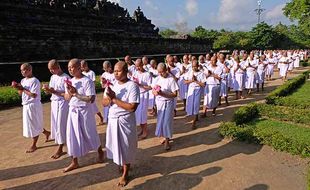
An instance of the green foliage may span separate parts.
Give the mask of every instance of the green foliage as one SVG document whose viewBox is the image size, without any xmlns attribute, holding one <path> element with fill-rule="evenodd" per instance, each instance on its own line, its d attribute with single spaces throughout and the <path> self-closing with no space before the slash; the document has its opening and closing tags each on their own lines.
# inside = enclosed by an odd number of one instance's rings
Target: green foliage
<svg viewBox="0 0 310 190">
<path fill-rule="evenodd" d="M 213 49 L 219 50 L 220 49 L 234 49 L 235 47 L 234 43 L 235 41 L 233 33 L 229 32 L 225 32 L 227 33 L 224 33 L 215 40 L 213 45 Z"/>
<path fill-rule="evenodd" d="M 179 33 L 175 31 L 170 29 L 166 29 L 164 30 L 159 32 L 160 35 L 164 38 L 171 38 L 173 36 L 178 34 Z"/>
<path fill-rule="evenodd" d="M 220 124 L 219 134 L 224 137 L 227 137 L 233 139 L 237 139 L 241 141 L 244 141 L 257 143 L 259 142 L 257 138 L 255 137 L 253 133 L 254 129 L 253 128 L 254 126 L 243 125 L 239 126 L 237 125 L 233 122 L 225 122 Z"/>
<path fill-rule="evenodd" d="M 287 96 L 293 92 L 297 89 L 303 84 L 304 84 L 307 78 L 307 73 L 309 72 L 306 72 L 301 75 L 300 75 L 289 81 L 288 81 L 281 86 L 279 87 L 275 90 L 270 93 L 266 98 L 266 103 L 269 104 L 275 104 L 276 100 L 280 97 Z"/>
<path fill-rule="evenodd" d="M 265 117 L 268 118 L 282 121 L 286 121 L 303 124 L 308 125 L 310 126 L 310 110 L 308 109 L 298 109 L 290 107 L 276 106 L 265 104 L 258 104 L 258 109 L 261 116 L 265 118 Z"/>
<path fill-rule="evenodd" d="M 208 40 L 212 42 L 213 43 L 219 35 L 221 33 L 215 30 L 208 30 L 202 27 L 203 26 L 199 26 L 195 28 L 194 33 L 193 31 L 190 35 L 195 38 Z"/>
<path fill-rule="evenodd" d="M 274 47 L 274 43 L 276 38 L 276 34 L 271 26 L 263 22 L 258 24 L 254 27 L 253 27 L 250 33 L 251 33 L 251 41 L 254 48 L 255 49 L 269 49 Z"/>
<path fill-rule="evenodd" d="M 259 113 L 257 104 L 253 103 L 252 103 L 250 104 L 249 104 L 240 108 L 234 113 L 233 120 L 237 125 L 244 124 L 249 122 L 258 117 L 259 117 Z"/>
<path fill-rule="evenodd" d="M 310 60 L 306 61 L 300 61 L 301 66 L 305 67 L 310 66 Z"/>
<path fill-rule="evenodd" d="M 310 157 L 310 128 L 303 127 L 293 124 L 286 123 L 278 121 L 261 119 L 259 120 L 255 120 L 250 123 L 246 125 L 239 126 L 232 123 L 222 123 L 220 126 L 220 134 L 226 137 L 243 141 L 248 141 L 252 142 L 255 141 L 261 144 L 269 145 L 278 150 L 285 151 L 305 157 Z"/>
<path fill-rule="evenodd" d="M 301 86 L 298 90 L 289 96 L 284 97 L 276 98 L 274 102 L 275 105 L 287 106 L 296 108 L 305 109 L 309 109 L 310 107 L 310 82 L 307 82 Z"/>
<path fill-rule="evenodd" d="M 309 0 L 293 0 L 289 2 L 288 2 L 284 8 L 284 15 L 286 15 L 289 19 L 293 20 L 297 20 L 299 24 L 301 29 L 305 32 L 306 35 L 310 35 L 310 5 Z"/>
</svg>

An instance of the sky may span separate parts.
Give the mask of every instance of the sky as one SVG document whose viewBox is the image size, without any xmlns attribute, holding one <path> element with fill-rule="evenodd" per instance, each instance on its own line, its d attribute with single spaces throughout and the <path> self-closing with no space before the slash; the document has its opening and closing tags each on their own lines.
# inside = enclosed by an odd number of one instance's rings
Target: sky
<svg viewBox="0 0 310 190">
<path fill-rule="evenodd" d="M 169 28 L 177 30 L 181 32 L 187 32 L 192 30 L 198 26 L 202 26 L 208 29 L 223 29 L 237 31 L 244 31 L 251 30 L 251 28 L 257 24 L 257 15 L 254 10 L 258 8 L 257 0 L 108 0 L 110 1 L 119 3 L 122 7 L 127 8 L 131 15 L 138 6 L 140 6 L 145 16 L 152 21 L 152 23 L 161 29 L 164 28 Z M 272 25 L 278 24 L 280 22 L 283 24 L 294 24 L 283 15 L 282 9 L 289 0 L 262 0 L 262 6 L 265 10 L 262 14 L 262 21 Z"/>
</svg>

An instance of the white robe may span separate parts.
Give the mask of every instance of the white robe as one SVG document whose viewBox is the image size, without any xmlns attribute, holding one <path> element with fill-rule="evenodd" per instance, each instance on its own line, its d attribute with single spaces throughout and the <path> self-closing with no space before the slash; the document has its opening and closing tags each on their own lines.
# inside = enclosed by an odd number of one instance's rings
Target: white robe
<svg viewBox="0 0 310 190">
<path fill-rule="evenodd" d="M 52 94 L 51 99 L 51 138 L 54 139 L 56 144 L 65 144 L 66 142 L 66 132 L 67 122 L 68 112 L 69 108 L 68 101 L 65 100 L 64 97 L 56 95 L 57 94 Z M 60 76 L 56 75 L 52 75 L 50 80 L 49 87 L 59 92 L 65 92 L 65 80 L 69 80 L 71 78 L 66 74 L 64 73 Z"/>
<path fill-rule="evenodd" d="M 279 59 L 279 64 L 281 64 L 280 67 L 280 73 L 279 73 L 281 77 L 285 77 L 287 74 L 287 73 L 289 66 L 289 58 L 287 57 L 281 57 L 280 61 Z"/>
<path fill-rule="evenodd" d="M 193 82 L 188 85 L 188 90 L 186 102 L 187 102 L 186 107 L 186 111 L 187 115 L 198 115 L 200 108 L 200 104 L 201 96 L 203 95 L 203 91 L 204 87 L 202 87 L 195 82 Z M 185 80 L 192 80 L 193 75 L 195 76 L 197 81 L 205 83 L 206 79 L 206 78 L 203 72 L 200 71 L 198 72 L 189 71 L 184 77 Z"/>
<path fill-rule="evenodd" d="M 86 154 L 90 151 L 98 149 L 101 144 L 98 133 L 97 133 L 95 116 L 90 103 L 85 102 L 75 97 L 71 97 L 69 104 L 69 111 L 67 123 L 67 133 L 66 138 L 68 153 L 68 155 L 74 158 L 80 157 Z M 95 96 L 95 89 L 93 81 L 86 77 L 84 77 L 80 79 L 75 78 L 71 79 L 72 84 L 77 90 L 78 94 L 85 96 Z"/>
<path fill-rule="evenodd" d="M 257 72 L 256 83 L 259 84 L 263 84 L 265 80 L 265 76 L 266 66 L 268 63 L 267 61 L 263 61 L 263 63 L 259 63 L 257 68 Z"/>
<path fill-rule="evenodd" d="M 108 125 L 106 135 L 106 150 L 108 159 L 113 159 L 113 162 L 119 165 L 129 164 L 134 163 L 137 147 L 136 119 L 134 112 L 130 112 L 120 107 L 114 104 L 110 107 Z M 119 84 L 117 81 L 113 86 L 112 89 L 115 93 L 117 98 L 125 102 L 130 103 L 139 103 L 139 86 L 132 81 L 129 81 L 123 84 Z"/>
<path fill-rule="evenodd" d="M 254 89 L 256 86 L 256 79 L 257 73 L 255 68 L 252 68 L 258 66 L 258 60 L 256 59 L 252 60 L 249 60 L 247 63 L 246 68 L 247 66 L 246 70 L 246 74 L 245 87 L 247 89 Z M 249 66 L 254 66 L 252 67 Z"/>
<path fill-rule="evenodd" d="M 114 74 L 112 73 L 105 72 L 101 75 L 101 79 L 104 79 L 109 81 L 112 85 L 115 84 L 116 80 Z M 108 117 L 110 106 L 104 106 L 103 109 L 103 116 L 104 120 L 102 120 L 106 123 L 108 123 Z M 102 83 L 101 81 L 100 83 Z"/>
<path fill-rule="evenodd" d="M 173 112 L 175 108 L 174 106 L 175 104 L 175 98 L 166 98 L 161 96 L 157 96 L 156 98 L 157 114 L 157 121 L 155 135 L 159 137 L 172 138 L 173 131 L 172 127 L 173 123 Z M 161 86 L 161 91 L 165 93 L 171 93 L 179 90 L 178 84 L 177 83 L 171 75 L 170 75 L 166 78 L 164 78 L 160 76 L 158 76 L 156 80 L 153 82 L 152 87 L 154 87 L 157 85 Z"/>
<path fill-rule="evenodd" d="M 246 62 L 244 61 L 243 61 L 238 64 L 240 64 L 240 68 L 237 69 L 237 62 L 235 62 L 233 67 L 234 73 L 234 80 L 233 84 L 234 82 L 233 89 L 235 91 L 243 91 L 245 82 L 244 80 L 245 78 L 245 72 L 241 69 L 245 69 Z"/>
<path fill-rule="evenodd" d="M 140 94 L 140 101 L 139 106 L 138 106 L 136 111 L 135 112 L 136 118 L 136 122 L 137 126 L 141 125 L 142 124 L 146 124 L 147 122 L 147 117 L 149 98 L 149 90 L 145 90 L 144 88 L 140 87 L 139 86 Z M 138 71 L 133 74 L 133 77 L 137 78 L 138 80 L 137 82 L 142 85 L 145 86 L 149 86 L 151 87 L 152 82 L 152 78 L 149 72 L 146 72 L 142 73 L 139 71 Z"/>
<path fill-rule="evenodd" d="M 149 93 L 149 100 L 148 107 L 149 109 L 153 109 L 155 105 L 155 97 L 153 93 L 152 94 L 152 90 L 150 90 Z M 152 75 L 152 81 L 154 81 L 158 75 L 158 71 L 156 69 L 152 68 L 151 67 L 149 71 Z"/>
<path fill-rule="evenodd" d="M 26 78 L 22 79 L 21 84 L 23 87 L 31 92 L 37 94 L 37 95 L 34 99 L 23 92 L 22 94 L 23 116 L 23 136 L 28 138 L 32 138 L 37 136 L 41 133 L 43 132 L 43 111 L 41 101 L 40 83 L 38 79 L 34 77 L 30 78 Z"/>
<path fill-rule="evenodd" d="M 208 71 L 219 76 L 223 75 L 222 74 L 222 68 L 219 66 L 213 67 L 210 65 L 206 68 L 205 73 L 207 75 L 205 91 L 204 96 L 204 106 L 205 106 L 209 109 L 213 109 L 217 107 L 218 105 L 220 90 L 220 81 L 214 77 L 209 76 Z"/>
</svg>

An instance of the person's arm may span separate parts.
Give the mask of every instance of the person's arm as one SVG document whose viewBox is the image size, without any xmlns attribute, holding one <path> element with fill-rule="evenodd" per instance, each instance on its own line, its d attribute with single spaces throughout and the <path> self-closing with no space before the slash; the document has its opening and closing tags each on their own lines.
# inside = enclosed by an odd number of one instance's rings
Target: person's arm
<svg viewBox="0 0 310 190">
<path fill-rule="evenodd" d="M 177 93 L 178 95 L 177 91 L 171 92 L 171 93 L 159 91 L 158 94 L 158 95 L 162 96 L 166 98 L 170 98 L 169 99 L 177 97 Z"/>
<path fill-rule="evenodd" d="M 110 97 L 111 100 L 113 104 L 115 104 L 120 107 L 130 112 L 135 112 L 135 111 L 137 108 L 139 104 L 140 103 L 131 103 L 125 102 L 117 98 L 115 92 L 111 90 L 113 89 L 108 88 L 109 90 L 107 92 L 107 96 Z"/>
</svg>

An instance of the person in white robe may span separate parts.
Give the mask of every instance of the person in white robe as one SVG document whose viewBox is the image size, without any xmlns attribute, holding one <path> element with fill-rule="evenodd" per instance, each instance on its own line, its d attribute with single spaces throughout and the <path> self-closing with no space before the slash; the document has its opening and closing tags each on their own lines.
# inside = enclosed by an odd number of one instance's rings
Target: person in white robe
<svg viewBox="0 0 310 190">
<path fill-rule="evenodd" d="M 251 94 L 253 89 L 256 87 L 257 68 L 258 64 L 258 59 L 255 59 L 253 53 L 251 53 L 247 62 L 246 67 L 246 72 L 245 87 L 247 90 L 248 91 L 247 94 Z"/>
<path fill-rule="evenodd" d="M 167 66 L 163 63 L 158 63 L 158 71 L 159 75 L 156 79 L 152 84 L 152 91 L 156 97 L 157 115 L 157 121 L 155 135 L 164 139 L 160 140 L 162 145 L 163 143 L 166 150 L 170 150 L 171 147 L 169 141 L 172 137 L 173 133 L 173 123 L 174 101 L 177 96 L 179 88 L 177 83 L 175 79 L 167 70 L 168 70 Z"/>
<path fill-rule="evenodd" d="M 215 116 L 216 112 L 216 108 L 218 107 L 220 90 L 220 83 L 222 72 L 222 68 L 218 66 L 217 65 L 217 58 L 218 57 L 214 56 L 211 58 L 211 62 L 209 66 L 204 69 L 204 73 L 206 76 L 206 83 L 204 95 L 204 112 L 202 116 L 202 117 L 206 117 L 208 109 L 212 109 L 212 115 Z"/>
<path fill-rule="evenodd" d="M 300 66 L 300 55 L 299 51 L 296 50 L 293 55 L 294 59 L 294 68 L 299 68 Z"/>
<path fill-rule="evenodd" d="M 156 113 L 155 97 L 153 93 L 152 94 L 152 90 L 149 90 L 149 98 L 148 109 L 151 110 L 150 113 L 150 115 L 155 115 Z M 150 73 L 152 77 L 152 81 L 153 81 L 157 78 L 158 74 L 157 67 L 157 63 L 155 59 L 152 59 L 150 62 L 151 68 L 150 66 L 149 73 Z"/>
<path fill-rule="evenodd" d="M 224 97 L 226 104 L 226 106 L 229 106 L 228 97 L 228 76 L 230 72 L 229 68 L 228 67 L 225 62 L 225 58 L 224 54 L 220 54 L 219 56 L 218 67 L 219 65 L 222 69 L 221 82 L 220 86 L 221 86 L 219 97 L 219 105 L 221 105 L 221 98 Z"/>
<path fill-rule="evenodd" d="M 197 61 L 198 60 L 196 60 L 192 62 L 192 70 L 186 73 L 184 77 L 184 83 L 188 83 L 188 90 L 187 97 L 186 112 L 188 116 L 194 116 L 193 120 L 192 121 L 192 129 L 196 129 L 196 123 L 198 120 L 198 113 L 199 115 L 201 96 L 203 95 L 203 91 L 205 86 L 206 79 L 205 74 L 201 71 L 199 69 L 200 67 Z"/>
<path fill-rule="evenodd" d="M 177 67 L 176 67 L 174 63 L 174 59 L 173 56 L 169 55 L 167 57 L 168 73 L 172 75 L 172 76 L 178 84 L 178 81 L 181 75 L 181 70 Z M 177 104 L 177 96 L 174 101 L 174 116 L 178 115 L 177 114 L 176 106 Z"/>
<path fill-rule="evenodd" d="M 282 81 L 286 81 L 287 80 L 287 76 L 288 68 L 290 63 L 290 59 L 287 55 L 287 52 L 283 52 L 283 54 L 279 60 L 279 64 L 281 64 L 280 71 L 280 73 L 279 73 L 282 79 Z"/>
<path fill-rule="evenodd" d="M 106 135 L 106 147 L 107 157 L 113 160 L 114 163 L 122 167 L 123 173 L 119 181 L 118 186 L 124 186 L 128 183 L 129 171 L 130 167 L 134 162 L 137 149 L 137 143 L 136 120 L 135 112 L 139 104 L 140 100 L 140 95 L 139 86 L 134 82 L 128 79 L 128 68 L 126 62 L 119 61 L 114 68 L 114 74 L 117 81 L 111 88 L 108 87 L 106 98 L 104 95 L 103 99 L 106 99 L 103 106 L 108 106 L 106 105 L 111 104 L 109 115 L 108 125 Z"/>
<path fill-rule="evenodd" d="M 135 110 L 136 120 L 136 124 L 141 127 L 141 131 L 138 136 L 142 139 L 146 139 L 148 135 L 147 126 L 147 116 L 148 110 L 149 96 L 149 92 L 152 88 L 151 86 L 152 82 L 152 78 L 151 74 L 144 69 L 144 65 L 141 59 L 137 59 L 135 64 L 137 71 L 131 77 L 135 78 L 134 82 L 139 86 L 140 94 L 140 102 L 138 107 L 136 111 Z"/>
<path fill-rule="evenodd" d="M 21 73 L 24 78 L 21 80 L 21 84 L 14 81 L 12 83 L 12 87 L 18 90 L 18 94 L 22 97 L 23 113 L 23 136 L 27 138 L 32 138 L 32 143 L 30 147 L 25 153 L 31 153 L 37 150 L 37 142 L 41 133 L 43 133 L 46 137 L 46 143 L 48 140 L 51 133 L 43 128 L 43 111 L 41 101 L 41 93 L 40 89 L 41 89 L 39 80 L 33 76 L 32 70 L 32 66 L 28 63 L 23 63 L 20 68 Z"/>
<path fill-rule="evenodd" d="M 233 67 L 235 79 L 234 82 L 233 90 L 235 91 L 236 95 L 236 100 L 241 99 L 239 98 L 244 99 L 244 96 L 242 95 L 244 87 L 244 83 L 246 67 L 247 60 L 240 61 L 239 57 L 237 54 L 234 58 L 234 63 Z"/>
<path fill-rule="evenodd" d="M 68 102 L 64 99 L 65 91 L 65 81 L 72 79 L 67 74 L 63 72 L 57 60 L 54 59 L 49 61 L 48 68 L 52 75 L 50 79 L 49 85 L 43 86 L 44 92 L 48 94 L 52 94 L 50 99 L 51 101 L 51 139 L 55 139 L 55 143 L 59 145 L 54 155 L 50 157 L 56 160 L 66 153 L 63 152 L 63 147 L 66 142 L 66 134 L 67 120 L 69 107 Z"/>
<path fill-rule="evenodd" d="M 274 68 L 276 64 L 277 61 L 276 58 L 273 57 L 273 54 L 270 54 L 269 58 L 267 60 L 268 64 L 266 69 L 266 73 L 267 79 L 265 79 L 269 81 L 271 80 L 274 73 Z"/>
<path fill-rule="evenodd" d="M 188 84 L 184 83 L 184 77 L 191 69 L 191 63 L 190 65 L 188 55 L 184 55 L 183 58 L 183 63 L 178 65 L 178 67 L 181 72 L 181 73 L 180 77 L 178 81 L 179 89 L 179 97 L 183 102 L 184 109 L 183 109 L 184 111 L 186 107 L 186 103 L 188 88 Z"/>
<path fill-rule="evenodd" d="M 94 72 L 95 71 L 90 70 L 88 66 L 88 63 L 84 60 L 82 60 L 81 63 L 81 68 L 83 72 L 81 73 L 90 79 L 94 82 L 94 87 L 95 85 L 96 80 L 96 76 Z M 103 125 L 104 124 L 103 117 L 96 104 L 96 100 L 91 104 L 94 114 L 95 114 L 100 118 L 99 125 Z"/>
<path fill-rule="evenodd" d="M 264 91 L 264 87 L 265 79 L 266 68 L 268 65 L 268 61 L 266 60 L 266 56 L 264 55 L 262 55 L 259 60 L 257 68 L 257 76 L 256 80 L 257 86 L 257 92 L 259 92 L 259 88 L 260 84 L 263 92 Z"/>
<path fill-rule="evenodd" d="M 103 90 L 104 92 L 107 87 L 107 86 L 112 85 L 116 82 L 113 72 L 112 65 L 110 61 L 104 61 L 103 64 L 103 69 L 104 73 L 101 76 L 101 82 L 100 82 Z M 110 106 L 104 106 L 103 109 L 103 123 L 107 124 L 108 122 L 108 117 Z"/>
<path fill-rule="evenodd" d="M 293 52 L 292 51 L 288 51 L 287 54 L 287 55 L 289 59 L 288 69 L 288 73 L 292 73 L 293 69 L 294 69 L 294 65 L 295 57 L 293 56 Z"/>
<path fill-rule="evenodd" d="M 93 112 L 92 103 L 95 99 L 96 94 L 94 84 L 92 80 L 82 74 L 80 60 L 76 59 L 71 59 L 68 64 L 68 70 L 70 74 L 73 78 L 69 81 L 66 82 L 66 86 L 65 99 L 69 101 L 69 110 L 67 124 L 67 131 L 66 140 L 68 155 L 72 157 L 71 164 L 62 171 L 67 172 L 79 168 L 78 158 L 84 156 L 89 152 L 94 150 L 98 150 L 98 162 L 102 164 L 104 156 L 99 136 L 97 132 L 96 125 L 95 115 Z"/>
<path fill-rule="evenodd" d="M 125 56 L 124 60 L 127 65 L 128 69 L 128 78 L 131 78 L 131 76 L 135 71 L 136 73 L 136 70 L 135 65 L 133 60 L 132 62 L 132 59 L 130 55 L 126 55 L 128 56 Z"/>
</svg>

